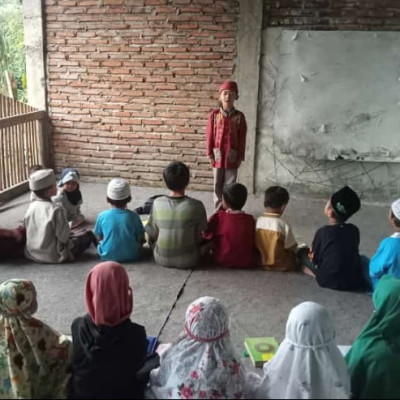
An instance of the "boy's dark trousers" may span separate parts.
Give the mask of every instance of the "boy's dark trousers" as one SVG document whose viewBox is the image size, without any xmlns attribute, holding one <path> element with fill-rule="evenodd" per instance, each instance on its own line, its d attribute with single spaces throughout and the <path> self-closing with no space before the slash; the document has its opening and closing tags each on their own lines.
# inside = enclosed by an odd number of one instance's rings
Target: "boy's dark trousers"
<svg viewBox="0 0 400 400">
<path fill-rule="evenodd" d="M 74 257 L 75 258 L 82 254 L 85 250 L 89 248 L 92 243 L 95 246 L 97 246 L 97 239 L 93 232 L 90 230 L 82 230 L 84 231 L 72 232 L 71 231 L 70 238 L 74 245 L 71 251 Z"/>
</svg>

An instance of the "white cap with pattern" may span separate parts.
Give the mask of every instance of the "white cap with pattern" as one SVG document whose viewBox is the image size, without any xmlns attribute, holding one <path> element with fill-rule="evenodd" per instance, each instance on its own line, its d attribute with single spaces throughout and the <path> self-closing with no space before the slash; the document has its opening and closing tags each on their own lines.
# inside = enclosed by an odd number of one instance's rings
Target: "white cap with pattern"
<svg viewBox="0 0 400 400">
<path fill-rule="evenodd" d="M 393 202 L 391 208 L 393 213 L 396 218 L 400 220 L 400 199 L 397 199 L 397 200 Z"/>
<path fill-rule="evenodd" d="M 29 189 L 33 191 L 36 191 L 48 188 L 49 187 L 56 183 L 55 175 L 53 170 L 51 169 L 43 169 L 35 172 L 30 175 L 29 180 Z"/>
<path fill-rule="evenodd" d="M 121 178 L 115 178 L 109 182 L 107 189 L 107 197 L 112 200 L 124 200 L 131 196 L 131 192 L 129 184 L 127 181 Z"/>
</svg>

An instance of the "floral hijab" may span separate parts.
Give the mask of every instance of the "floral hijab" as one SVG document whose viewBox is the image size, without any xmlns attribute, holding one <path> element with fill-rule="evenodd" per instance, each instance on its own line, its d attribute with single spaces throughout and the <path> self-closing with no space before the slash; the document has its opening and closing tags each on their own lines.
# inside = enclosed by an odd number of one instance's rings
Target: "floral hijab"
<svg viewBox="0 0 400 400">
<path fill-rule="evenodd" d="M 37 306 L 36 290 L 32 282 L 25 280 L 12 279 L 0 284 L 0 398 L 58 398 L 66 395 L 65 388 L 68 377 L 66 371 L 71 343 L 66 337 L 55 331 L 42 322 L 32 317 L 32 314 L 36 312 Z"/>
<path fill-rule="evenodd" d="M 229 322 L 226 309 L 218 299 L 211 297 L 202 297 L 191 303 L 186 312 L 185 321 L 186 319 L 184 335 L 161 356 L 160 368 L 152 371 L 150 378 L 151 389 L 157 398 L 208 399 L 228 399 L 243 398 L 244 394 L 245 376 L 244 370 L 235 353 L 230 339 L 228 326 Z"/>
<path fill-rule="evenodd" d="M 289 316 L 286 328 L 286 336 L 273 359 L 264 365 L 264 376 L 256 392 L 256 398 L 306 399 L 345 399 L 350 397 L 350 380 L 345 361 L 335 342 L 335 331 L 333 322 L 326 308 L 314 302 L 304 302 L 292 309 Z"/>
</svg>

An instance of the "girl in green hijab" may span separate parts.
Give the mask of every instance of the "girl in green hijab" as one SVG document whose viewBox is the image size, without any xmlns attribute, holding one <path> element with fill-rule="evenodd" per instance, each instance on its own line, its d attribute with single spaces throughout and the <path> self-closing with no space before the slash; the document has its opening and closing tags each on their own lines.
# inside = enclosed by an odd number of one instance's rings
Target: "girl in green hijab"
<svg viewBox="0 0 400 400">
<path fill-rule="evenodd" d="M 351 384 L 353 396 L 360 399 L 400 399 L 400 280 L 388 275 L 381 277 L 373 296 L 373 302 L 375 310 L 373 315 L 357 338 L 346 358 L 351 378 Z"/>
</svg>

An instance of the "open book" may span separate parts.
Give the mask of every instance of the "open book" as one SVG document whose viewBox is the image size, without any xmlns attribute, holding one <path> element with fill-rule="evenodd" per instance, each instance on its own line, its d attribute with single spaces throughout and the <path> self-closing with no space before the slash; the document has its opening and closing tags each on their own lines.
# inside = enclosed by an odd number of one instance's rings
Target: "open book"
<svg viewBox="0 0 400 400">
<path fill-rule="evenodd" d="M 279 343 L 277 341 L 274 337 L 257 337 L 253 338 L 245 338 L 244 344 L 247 352 L 253 364 L 257 368 L 262 368 L 265 362 L 269 361 L 274 355 L 279 347 Z"/>
</svg>

